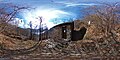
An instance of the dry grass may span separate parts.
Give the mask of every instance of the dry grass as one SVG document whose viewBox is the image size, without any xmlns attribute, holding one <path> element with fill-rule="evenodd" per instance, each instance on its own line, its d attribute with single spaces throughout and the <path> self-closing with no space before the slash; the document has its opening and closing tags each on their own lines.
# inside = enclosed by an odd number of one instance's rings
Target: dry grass
<svg viewBox="0 0 120 60">
<path fill-rule="evenodd" d="M 24 41 L 12 38 L 9 37 L 4 35 L 0 34 L 0 43 L 4 48 L 9 49 L 16 50 L 14 49 L 19 49 L 28 48 L 34 45 L 36 42 L 31 40 Z"/>
</svg>

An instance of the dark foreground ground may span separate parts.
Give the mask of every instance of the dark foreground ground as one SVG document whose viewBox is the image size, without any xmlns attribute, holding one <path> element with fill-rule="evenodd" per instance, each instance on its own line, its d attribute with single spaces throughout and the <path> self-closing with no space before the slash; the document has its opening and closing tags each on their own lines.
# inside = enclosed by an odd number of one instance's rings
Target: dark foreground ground
<svg viewBox="0 0 120 60">
<path fill-rule="evenodd" d="M 106 53 L 110 51 L 105 51 L 107 52 L 102 55 L 98 54 L 100 53 L 96 51 L 98 50 L 87 51 L 89 50 L 79 50 L 82 48 L 79 48 L 77 49 L 76 45 L 73 45 L 78 43 L 70 43 L 68 47 L 56 47 L 55 49 L 55 46 L 53 50 L 53 48 L 48 48 L 50 47 L 44 48 L 47 46 L 49 45 L 47 45 L 43 47 L 43 44 L 34 51 L 26 54 L 21 54 L 17 55 L 19 54 L 14 55 L 14 54 L 6 56 L 0 58 L 0 60 L 120 60 L 120 54 L 118 51 L 117 54 L 114 55 L 113 53 L 110 54 Z"/>
<path fill-rule="evenodd" d="M 55 41 L 51 39 L 47 40 L 43 40 L 39 46 L 35 50 L 28 53 L 18 54 L 14 54 L 14 52 L 11 52 L 2 50 L 2 47 L 9 49 L 13 49 L 13 50 L 17 49 L 26 48 L 30 47 L 36 43 L 35 41 L 23 41 L 23 42 L 19 40 L 15 40 L 11 38 L 1 35 L 0 36 L 1 37 L 3 38 L 0 38 L 1 39 L 0 43 L 2 43 L 0 48 L 0 60 L 120 60 L 120 43 L 115 43 L 109 42 L 109 44 L 108 44 L 103 41 L 104 42 L 99 42 L 97 43 L 92 40 L 83 40 L 72 42 L 68 42 L 65 40 L 60 40 L 59 42 L 55 42 Z"/>
<path fill-rule="evenodd" d="M 42 54 L 37 53 L 39 54 L 28 54 L 20 55 L 16 55 L 8 57 L 0 58 L 0 60 L 120 60 L 120 56 L 114 56 L 104 57 L 106 56 L 102 57 L 98 56 L 94 56 L 80 55 L 79 54 L 73 55 L 69 55 L 57 54 L 53 53 L 55 54 L 42 53 Z"/>
</svg>

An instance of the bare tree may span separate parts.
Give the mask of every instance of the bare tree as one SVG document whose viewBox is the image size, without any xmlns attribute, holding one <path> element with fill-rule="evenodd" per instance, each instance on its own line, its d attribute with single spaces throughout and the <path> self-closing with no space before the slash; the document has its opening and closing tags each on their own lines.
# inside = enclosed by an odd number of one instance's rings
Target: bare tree
<svg viewBox="0 0 120 60">
<path fill-rule="evenodd" d="M 8 52 L 8 54 L 7 55 L 12 55 L 12 54 L 15 55 L 15 54 L 24 54 L 24 53 L 29 53 L 32 52 L 35 50 L 39 47 L 40 49 L 43 47 L 40 47 L 41 42 L 42 43 L 42 41 L 41 41 L 42 39 L 41 39 L 41 23 L 42 23 L 42 17 L 38 17 L 39 20 L 40 20 L 40 25 L 39 25 L 39 33 L 40 35 L 39 35 L 39 41 L 33 45 L 32 47 L 29 47 L 29 48 L 23 48 L 23 49 L 15 49 L 16 50 L 8 49 L 3 47 L 1 49 L 4 50 Z M 33 26 L 32 26 L 32 22 L 30 22 L 30 26 L 32 28 Z M 32 32 L 30 32 L 32 34 Z M 5 56 L 6 56 L 6 55 Z"/>
<path fill-rule="evenodd" d="M 120 12 L 119 14 L 120 8 L 120 4 L 118 3 L 114 3 L 116 4 L 101 4 L 101 6 L 93 6 L 92 8 L 92 12 L 95 12 L 90 15 L 86 17 L 86 21 L 87 20 L 91 22 L 96 26 L 96 29 L 95 30 L 104 32 L 102 33 L 103 37 L 101 38 L 100 39 L 96 38 L 95 37 L 96 47 L 97 47 L 100 54 L 104 54 L 103 50 L 102 49 L 106 50 L 107 51 L 109 49 L 108 53 L 104 53 L 107 54 L 111 53 L 109 52 L 111 51 L 115 53 L 118 51 L 114 49 L 117 49 L 110 45 L 117 44 L 117 41 L 115 41 L 119 38 L 117 38 L 116 27 L 118 25 L 120 25 Z M 99 39 L 100 41 L 101 39 L 105 42 L 101 43 L 100 45 Z M 105 45 L 103 45 L 103 43 L 107 44 Z M 107 49 L 103 47 L 105 47 L 109 48 Z"/>
<path fill-rule="evenodd" d="M 87 17 L 88 20 L 89 18 L 89 22 L 90 21 L 96 25 L 97 27 L 98 28 L 104 30 L 105 34 L 104 34 L 106 37 L 110 35 L 111 33 L 112 35 L 114 30 L 115 32 L 115 25 L 119 24 L 120 22 L 120 18 L 119 20 L 120 15 L 118 11 L 120 11 L 119 6 L 120 8 L 120 5 L 117 3 L 116 3 L 112 5 L 110 4 L 103 4 L 103 5 L 99 7 L 94 7 L 96 6 L 92 7 L 92 8 L 95 13 L 96 14 L 93 14 Z"/>
<path fill-rule="evenodd" d="M 33 32 L 32 27 L 32 21 L 29 22 L 30 30 L 30 35 L 29 39 L 31 40 L 33 36 L 31 35 L 33 35 L 32 32 Z"/>
<path fill-rule="evenodd" d="M 8 23 L 11 21 L 13 21 L 16 16 L 16 14 L 18 14 L 21 10 L 28 9 L 30 7 L 20 6 L 15 5 L 8 3 L 0 3 L 0 5 L 2 5 L 0 8 L 0 24 L 2 28 L 0 29 L 2 29 L 1 32 L 4 31 L 5 27 L 7 27 Z"/>
<path fill-rule="evenodd" d="M 41 16 L 40 16 L 36 19 L 38 19 L 40 24 L 39 25 L 39 40 L 42 40 L 42 35 L 41 37 L 42 31 L 42 20 L 43 20 Z"/>
</svg>

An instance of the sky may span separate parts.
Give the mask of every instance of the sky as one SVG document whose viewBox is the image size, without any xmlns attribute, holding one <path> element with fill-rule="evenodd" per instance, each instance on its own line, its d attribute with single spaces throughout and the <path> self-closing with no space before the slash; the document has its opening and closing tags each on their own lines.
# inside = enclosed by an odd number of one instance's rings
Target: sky
<svg viewBox="0 0 120 60">
<path fill-rule="evenodd" d="M 19 26 L 24 28 L 28 28 L 29 23 L 31 20 L 34 28 L 37 25 L 39 25 L 39 22 L 37 18 L 40 16 L 42 16 L 43 20 L 42 22 L 44 27 L 44 25 L 47 25 L 49 29 L 54 26 L 58 24 L 63 23 L 62 21 L 65 20 L 72 19 L 76 20 L 74 19 L 79 19 L 83 17 L 84 15 L 85 14 L 81 11 L 84 11 L 85 8 L 96 5 L 101 5 L 99 4 L 103 2 L 108 3 L 120 2 L 120 0 L 0 0 L 0 2 L 7 3 L 11 3 L 23 6 L 28 6 L 33 8 L 29 10 L 24 10 L 19 13 L 19 16 L 14 19 L 20 20 L 24 21 L 20 23 Z M 56 20 L 58 23 L 56 24 L 52 21 Z"/>
</svg>

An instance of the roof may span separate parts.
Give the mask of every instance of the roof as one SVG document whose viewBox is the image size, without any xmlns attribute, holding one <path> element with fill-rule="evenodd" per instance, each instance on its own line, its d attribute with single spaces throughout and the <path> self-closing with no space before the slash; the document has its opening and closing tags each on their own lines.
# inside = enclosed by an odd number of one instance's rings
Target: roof
<svg viewBox="0 0 120 60">
<path fill-rule="evenodd" d="M 73 23 L 74 22 L 67 22 L 59 24 L 55 26 L 54 26 L 51 28 L 49 29 L 51 30 L 56 27 L 60 26 L 69 25 Z"/>
<path fill-rule="evenodd" d="M 62 23 L 52 27 L 53 28 L 60 26 L 67 25 L 69 25 L 73 23 L 74 22 L 64 22 L 66 23 Z"/>
</svg>

